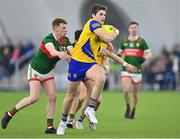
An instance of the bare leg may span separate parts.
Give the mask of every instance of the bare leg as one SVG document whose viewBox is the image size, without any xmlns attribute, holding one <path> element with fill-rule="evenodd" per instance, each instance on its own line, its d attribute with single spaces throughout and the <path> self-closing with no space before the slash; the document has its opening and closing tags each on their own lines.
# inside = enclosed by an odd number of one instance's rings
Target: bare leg
<svg viewBox="0 0 180 139">
<path fill-rule="evenodd" d="M 80 109 L 83 103 L 87 96 L 87 90 L 82 81 L 80 84 L 78 94 L 77 92 L 76 96 L 73 101 L 72 104 L 69 114 L 69 118 L 66 126 L 69 128 L 73 128 L 75 117 L 76 112 Z M 83 129 L 82 124 L 79 126 L 82 126 L 78 129 Z"/>
<path fill-rule="evenodd" d="M 13 116 L 14 116 L 17 111 L 28 106 L 29 105 L 36 102 L 39 98 L 40 89 L 40 85 L 41 85 L 39 81 L 30 81 L 29 83 L 30 89 L 30 93 L 29 97 L 24 98 L 16 104 L 17 105 L 13 107 L 10 111 L 6 112 L 3 118 L 2 117 L 1 125 L 3 129 L 6 129 L 8 124 L 12 117 Z"/>
<path fill-rule="evenodd" d="M 103 69 L 99 66 L 98 65 L 94 65 L 92 68 L 87 71 L 86 76 L 86 77 L 92 81 L 94 81 L 94 85 L 92 90 L 91 97 L 92 99 L 97 100 L 99 97 L 103 89 L 105 80 L 104 73 Z"/>
<path fill-rule="evenodd" d="M 126 107 L 125 118 L 129 118 L 130 110 L 130 105 L 129 92 L 131 85 L 132 81 L 130 77 L 123 77 L 122 80 L 122 88 L 123 92 L 126 105 Z"/>
<path fill-rule="evenodd" d="M 18 111 L 19 110 L 29 105 L 34 103 L 39 100 L 40 89 L 41 83 L 38 81 L 31 81 L 29 82 L 30 92 L 30 96 L 23 99 L 19 102 L 18 102 L 15 107 Z"/>
<path fill-rule="evenodd" d="M 91 123 L 97 124 L 98 122 L 98 121 L 95 115 L 95 111 L 94 109 L 98 99 L 103 89 L 105 80 L 104 73 L 103 69 L 99 66 L 98 65 L 94 65 L 93 67 L 86 72 L 86 77 L 92 81 L 94 81 L 94 83 L 91 96 L 88 106 L 85 110 L 85 113 L 88 118 L 89 119 Z"/>
<path fill-rule="evenodd" d="M 48 98 L 47 107 L 46 109 L 47 113 L 47 127 L 48 129 L 46 130 L 54 133 L 57 131 L 53 130 L 53 124 L 55 112 L 56 102 L 56 89 L 55 80 L 53 79 L 51 80 L 49 80 L 42 83 L 43 88 L 45 91 Z"/>
<path fill-rule="evenodd" d="M 81 81 L 75 82 L 68 81 L 68 88 L 67 93 L 64 99 L 63 104 L 63 114 L 68 114 L 70 110 L 73 100 L 76 95 L 76 94 L 78 91 L 79 86 L 80 82 Z"/>
<path fill-rule="evenodd" d="M 133 109 L 132 109 L 130 118 L 132 118 L 132 120 L 135 116 L 135 112 L 138 100 L 138 94 L 140 86 L 140 83 L 133 83 L 132 87 L 133 99 Z"/>
</svg>

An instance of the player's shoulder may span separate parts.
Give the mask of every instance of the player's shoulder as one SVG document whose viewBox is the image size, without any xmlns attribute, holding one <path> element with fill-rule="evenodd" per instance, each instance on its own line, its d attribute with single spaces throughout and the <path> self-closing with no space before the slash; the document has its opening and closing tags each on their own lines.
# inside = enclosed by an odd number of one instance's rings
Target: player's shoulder
<svg viewBox="0 0 180 139">
<path fill-rule="evenodd" d="M 49 34 L 43 38 L 42 43 L 54 42 L 55 39 L 52 33 Z"/>
<path fill-rule="evenodd" d="M 51 33 L 47 35 L 46 35 L 43 40 L 43 41 L 46 40 L 54 40 L 55 39 L 52 33 Z"/>
<path fill-rule="evenodd" d="M 53 33 L 49 33 L 51 34 L 49 34 L 44 38 L 54 38 Z"/>
<path fill-rule="evenodd" d="M 140 42 L 144 42 L 145 41 L 144 38 L 140 37 L 138 37 L 137 41 Z"/>
<path fill-rule="evenodd" d="M 94 27 L 92 28 L 101 27 L 101 24 L 97 21 L 93 19 L 89 19 L 88 24 L 89 22 L 90 26 Z"/>
</svg>

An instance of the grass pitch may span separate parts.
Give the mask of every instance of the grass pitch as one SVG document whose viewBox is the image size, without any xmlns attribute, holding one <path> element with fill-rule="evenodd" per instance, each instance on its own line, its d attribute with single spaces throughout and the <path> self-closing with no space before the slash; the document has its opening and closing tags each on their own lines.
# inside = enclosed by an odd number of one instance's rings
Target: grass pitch
<svg viewBox="0 0 180 139">
<path fill-rule="evenodd" d="M 99 122 L 97 126 L 97 130 L 93 132 L 88 127 L 88 122 L 86 118 L 84 124 L 85 130 L 67 129 L 65 135 L 61 136 L 53 135 L 47 135 L 43 132 L 46 127 L 46 103 L 47 99 L 45 94 L 41 92 L 41 98 L 37 103 L 30 106 L 18 112 L 12 120 L 6 130 L 5 130 L 0 127 L 0 138 L 163 138 L 180 138 L 180 93 L 176 92 L 152 92 L 140 93 L 139 101 L 136 113 L 136 118 L 133 120 L 129 120 L 124 118 L 125 105 L 124 103 L 123 96 L 122 93 L 104 92 L 103 96 L 102 103 L 97 113 L 97 115 Z M 26 92 L 19 93 L 13 92 L 0 92 L 0 120 L 5 112 L 11 108 L 21 99 L 29 94 Z M 64 97 L 65 93 L 58 93 L 55 122 L 54 120 L 55 127 L 57 127 L 59 122 L 62 105 L 62 100 Z"/>
</svg>

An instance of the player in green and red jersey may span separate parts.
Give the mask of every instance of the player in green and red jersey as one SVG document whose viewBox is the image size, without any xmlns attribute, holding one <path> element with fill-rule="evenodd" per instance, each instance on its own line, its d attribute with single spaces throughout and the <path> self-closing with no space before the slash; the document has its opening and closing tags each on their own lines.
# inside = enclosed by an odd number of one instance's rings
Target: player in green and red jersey
<svg viewBox="0 0 180 139">
<path fill-rule="evenodd" d="M 11 119 L 15 114 L 15 113 L 31 104 L 32 104 L 38 101 L 40 93 L 40 87 L 42 86 L 48 98 L 47 109 L 47 127 L 45 131 L 45 133 L 50 134 L 56 134 L 56 130 L 53 126 L 53 121 L 55 112 L 56 96 L 56 87 L 53 72 L 53 70 L 59 60 L 70 60 L 70 56 L 63 50 L 67 47 L 71 45 L 70 41 L 69 40 L 66 36 L 67 32 L 67 23 L 64 19 L 58 18 L 56 18 L 52 23 L 53 33 L 50 34 L 43 39 L 40 45 L 39 49 L 36 53 L 34 57 L 29 65 L 28 70 L 28 77 L 30 90 L 30 94 L 28 97 L 24 98 L 20 101 L 10 110 L 6 112 L 1 122 L 2 128 L 5 129 Z"/>
<path fill-rule="evenodd" d="M 152 57 L 152 54 L 145 40 L 138 35 L 139 26 L 137 22 L 131 22 L 128 27 L 129 34 L 128 38 L 122 41 L 120 47 L 119 52 L 118 50 L 118 55 L 123 55 L 126 62 L 133 65 L 137 68 L 137 73 L 130 73 L 127 71 L 125 67 L 124 66 L 121 73 L 122 81 L 122 89 L 125 96 L 126 107 L 125 118 L 129 118 L 133 119 L 135 116 L 135 112 L 138 99 L 138 94 L 140 86 L 140 83 L 142 79 L 142 69 L 141 64 Z M 130 99 L 128 94 L 132 86 L 133 100 L 132 109 L 130 106 Z"/>
</svg>

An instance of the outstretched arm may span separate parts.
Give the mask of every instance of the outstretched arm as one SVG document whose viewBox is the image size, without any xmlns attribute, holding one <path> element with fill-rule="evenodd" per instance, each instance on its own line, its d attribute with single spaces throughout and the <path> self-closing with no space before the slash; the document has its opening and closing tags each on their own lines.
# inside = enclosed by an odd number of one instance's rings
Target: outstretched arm
<svg viewBox="0 0 180 139">
<path fill-rule="evenodd" d="M 109 57 L 121 64 L 130 72 L 135 73 L 137 72 L 137 68 L 134 66 L 130 64 L 129 64 L 126 62 L 121 58 L 114 53 L 113 52 L 109 52 L 107 49 L 103 48 L 101 48 L 100 52 L 101 54 Z"/>
<path fill-rule="evenodd" d="M 63 60 L 70 60 L 71 57 L 65 52 L 60 52 L 56 50 L 53 44 L 54 43 L 47 43 L 45 46 L 46 48 L 49 52 L 51 56 L 56 57 L 56 56 Z"/>
</svg>

